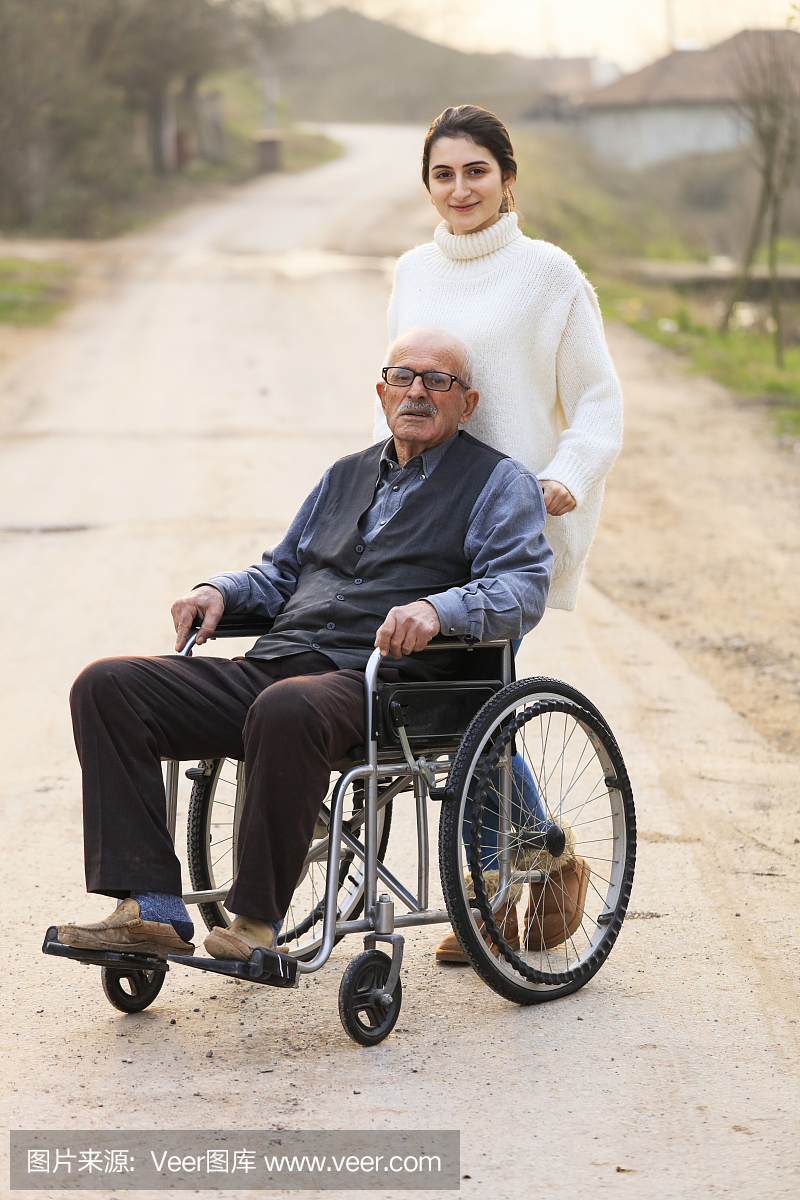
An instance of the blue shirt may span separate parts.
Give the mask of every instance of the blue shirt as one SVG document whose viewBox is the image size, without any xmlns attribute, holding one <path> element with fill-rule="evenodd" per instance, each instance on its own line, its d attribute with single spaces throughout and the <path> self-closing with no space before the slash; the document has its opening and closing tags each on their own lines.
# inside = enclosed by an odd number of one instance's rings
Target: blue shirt
<svg viewBox="0 0 800 1200">
<path fill-rule="evenodd" d="M 472 507 L 464 547 L 473 574 L 469 585 L 422 597 L 436 609 L 443 634 L 476 637 L 479 641 L 521 638 L 538 623 L 544 612 L 554 556 L 543 532 L 546 517 L 541 487 L 534 475 L 515 459 L 501 459 Z M 283 540 L 272 550 L 265 552 L 260 563 L 241 571 L 214 575 L 207 581 L 223 593 L 226 613 L 275 616 L 294 592 L 306 550 L 314 534 L 327 497 L 330 472 L 326 472 L 300 508 Z M 423 487 L 454 441 L 454 437 L 399 466 L 391 437 L 381 455 L 373 500 L 358 526 L 365 541 L 374 541 L 411 493 Z M 262 641 L 263 657 L 269 657 L 268 635 Z M 281 648 L 276 658 L 288 652 Z"/>
<path fill-rule="evenodd" d="M 389 439 L 384 447 L 379 464 L 379 470 L 373 502 L 360 521 L 359 531 L 365 543 L 370 543 L 401 507 L 404 499 L 417 490 L 429 478 L 456 438 L 456 433 L 450 439 L 408 460 L 404 466 L 400 467 L 396 455 L 393 439 Z"/>
</svg>

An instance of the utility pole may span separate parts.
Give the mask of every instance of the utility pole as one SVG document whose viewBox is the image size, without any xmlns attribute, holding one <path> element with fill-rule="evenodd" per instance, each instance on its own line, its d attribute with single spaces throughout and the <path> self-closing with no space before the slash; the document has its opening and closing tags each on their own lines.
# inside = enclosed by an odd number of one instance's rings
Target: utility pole
<svg viewBox="0 0 800 1200">
<path fill-rule="evenodd" d="M 665 18 L 667 40 L 670 52 L 675 49 L 675 0 L 664 0 L 665 6 Z"/>
</svg>

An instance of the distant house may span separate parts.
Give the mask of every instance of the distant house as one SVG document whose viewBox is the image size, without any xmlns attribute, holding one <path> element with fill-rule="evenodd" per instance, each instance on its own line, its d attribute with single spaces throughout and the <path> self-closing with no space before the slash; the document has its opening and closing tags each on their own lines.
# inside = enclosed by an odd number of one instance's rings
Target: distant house
<svg viewBox="0 0 800 1200">
<path fill-rule="evenodd" d="M 742 64 L 764 38 L 792 39 L 790 45 L 796 49 L 800 73 L 800 34 L 786 30 L 743 31 L 708 50 L 678 50 L 646 67 L 588 95 L 575 112 L 580 136 L 599 157 L 637 167 L 694 153 L 730 150 L 749 140 L 750 133 L 739 107 L 739 80 Z"/>
</svg>

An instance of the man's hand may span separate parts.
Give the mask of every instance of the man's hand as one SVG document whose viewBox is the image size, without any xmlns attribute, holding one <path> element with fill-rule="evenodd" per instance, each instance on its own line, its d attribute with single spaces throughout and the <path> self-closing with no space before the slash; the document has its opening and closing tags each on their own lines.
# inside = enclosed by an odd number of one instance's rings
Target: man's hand
<svg viewBox="0 0 800 1200">
<path fill-rule="evenodd" d="M 224 599 L 220 591 L 212 585 L 203 585 L 180 598 L 173 604 L 171 612 L 176 632 L 175 651 L 182 650 L 188 639 L 195 618 L 199 616 L 202 622 L 195 641 L 198 646 L 206 642 L 214 631 L 224 611 Z"/>
<path fill-rule="evenodd" d="M 570 491 L 562 484 L 554 480 L 539 480 L 542 488 L 546 510 L 549 515 L 563 515 L 573 510 L 576 506 L 576 502 Z"/>
<path fill-rule="evenodd" d="M 384 657 L 389 653 L 398 660 L 402 655 L 422 650 L 440 630 L 439 618 L 435 608 L 428 601 L 420 600 L 408 605 L 392 608 L 376 634 L 375 645 Z"/>
</svg>

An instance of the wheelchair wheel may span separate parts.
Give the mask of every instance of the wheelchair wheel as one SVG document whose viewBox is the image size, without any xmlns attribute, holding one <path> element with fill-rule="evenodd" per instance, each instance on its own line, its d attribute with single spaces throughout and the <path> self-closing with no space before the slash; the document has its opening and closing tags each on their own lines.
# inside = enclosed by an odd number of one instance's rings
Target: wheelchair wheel
<svg viewBox="0 0 800 1200">
<path fill-rule="evenodd" d="M 199 766 L 210 773 L 195 778 L 189 806 L 187 830 L 189 872 L 193 888 L 198 891 L 227 888 L 233 881 L 236 837 L 243 798 L 243 764 L 221 759 Z M 321 944 L 327 871 L 328 836 L 317 837 L 320 827 L 315 833 L 283 927 L 277 940 L 276 949 L 302 959 L 312 958 Z M 342 848 L 340 855 L 338 913 L 341 920 L 356 919 L 363 907 L 363 864 L 353 851 Z M 343 824 L 356 839 L 363 840 L 364 785 L 357 781 L 347 790 L 344 800 Z M 232 918 L 221 901 L 198 905 L 207 928 L 230 925 Z M 391 798 L 378 812 L 379 859 L 385 856 L 391 825 L 392 803 Z M 339 777 L 333 776 L 332 787 Z"/>
<path fill-rule="evenodd" d="M 453 799 L 442 805 L 439 836 L 440 870 L 447 907 L 464 953 L 481 978 L 503 997 L 524 1005 L 560 998 L 579 989 L 600 969 L 618 936 L 629 902 L 635 863 L 636 828 L 632 790 L 617 743 L 603 718 L 581 693 L 558 681 L 538 678 L 511 683 L 483 707 L 470 724 L 457 753 L 447 783 Z M 499 891 L 501 865 L 509 882 Z"/>
<path fill-rule="evenodd" d="M 124 1013 L 136 1013 L 144 1010 L 156 999 L 163 985 L 166 972 L 162 970 L 147 971 L 139 970 L 122 970 L 103 967 L 101 971 L 102 987 L 107 998 L 112 1005 Z"/>
<path fill-rule="evenodd" d="M 399 978 L 391 998 L 391 1003 L 387 1005 L 381 1003 L 381 992 L 391 970 L 391 959 L 382 951 L 373 950 L 360 953 L 348 964 L 341 981 L 339 995 L 339 1013 L 344 1029 L 353 1040 L 364 1046 L 377 1045 L 390 1034 L 398 1019 L 402 1002 L 402 984 Z"/>
</svg>

